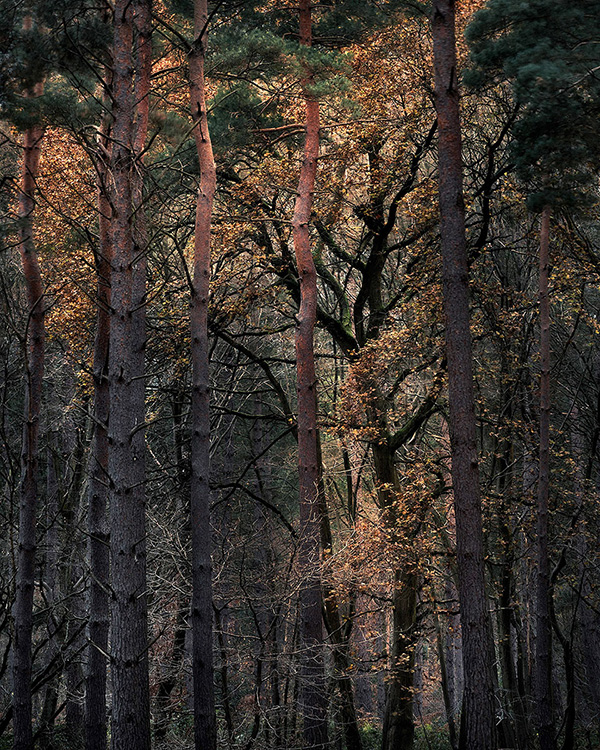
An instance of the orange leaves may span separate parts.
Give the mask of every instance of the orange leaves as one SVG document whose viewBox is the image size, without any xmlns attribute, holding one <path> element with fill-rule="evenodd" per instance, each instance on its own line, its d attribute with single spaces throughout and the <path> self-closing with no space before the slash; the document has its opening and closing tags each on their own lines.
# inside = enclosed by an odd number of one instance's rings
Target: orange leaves
<svg viewBox="0 0 600 750">
<path fill-rule="evenodd" d="M 428 532 L 429 517 L 435 494 L 435 488 L 429 463 L 425 460 L 418 460 L 405 467 L 400 488 L 378 486 L 379 490 L 387 490 L 386 494 L 393 496 L 393 506 L 389 511 L 396 517 L 393 527 L 385 521 L 386 515 L 378 505 L 376 487 L 371 491 L 363 490 L 360 495 L 358 518 L 355 525 L 349 529 L 340 528 L 336 532 L 334 553 L 327 556 L 323 564 L 323 577 L 332 586 L 341 600 L 360 593 L 387 595 L 390 581 L 398 569 L 410 569 L 424 568 L 435 548 L 436 540 L 434 534 Z"/>
<path fill-rule="evenodd" d="M 384 331 L 377 340 L 368 344 L 351 368 L 343 387 L 337 415 L 338 429 L 355 439 L 378 442 L 387 438 L 388 432 L 398 428 L 414 411 L 427 392 L 439 351 L 440 342 L 436 335 L 439 331 L 439 299 L 437 285 L 430 285 L 429 290 L 423 290 L 418 304 L 407 306 L 403 309 L 404 320 L 398 320 L 393 328 Z M 380 417 L 386 426 L 383 434 L 379 425 Z"/>
<path fill-rule="evenodd" d="M 97 232 L 95 175 L 85 151 L 73 137 L 64 131 L 52 129 L 47 131 L 41 155 L 38 185 L 38 207 L 35 218 L 36 226 L 35 234 L 47 288 L 48 310 L 46 321 L 49 339 L 58 338 L 70 349 L 75 359 L 85 358 L 90 348 L 88 329 L 94 308 L 93 294 L 93 260 L 86 234 Z"/>
</svg>

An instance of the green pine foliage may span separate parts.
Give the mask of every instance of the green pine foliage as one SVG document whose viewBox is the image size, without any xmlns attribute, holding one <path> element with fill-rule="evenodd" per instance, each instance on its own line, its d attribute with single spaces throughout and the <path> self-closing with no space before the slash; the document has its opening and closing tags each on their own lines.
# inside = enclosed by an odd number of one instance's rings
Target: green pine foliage
<svg viewBox="0 0 600 750">
<path fill-rule="evenodd" d="M 281 113 L 280 103 L 289 95 L 289 86 L 296 87 L 308 68 L 313 78 L 312 94 L 320 98 L 342 94 L 349 89 L 349 60 L 344 48 L 391 21 L 402 5 L 398 0 L 379 2 L 372 0 L 343 0 L 314 8 L 313 45 L 308 49 L 298 42 L 298 16 L 289 6 L 264 10 L 260 2 L 243 3 L 233 1 L 213 4 L 208 52 L 208 68 L 211 79 L 220 82 L 217 94 L 210 103 L 210 123 L 212 140 L 218 162 L 229 167 L 234 165 L 242 153 L 244 161 L 256 150 L 259 157 L 269 145 L 268 139 L 255 137 L 257 133 L 285 126 L 286 122 Z M 191 13 L 191 2 L 187 0 L 172 0 L 170 8 L 186 16 Z M 299 134 L 292 129 L 288 137 L 295 138 Z"/>
<path fill-rule="evenodd" d="M 545 204 L 570 207 L 591 201 L 590 181 L 598 168 L 598 117 L 600 113 L 600 90 L 597 67 L 600 62 L 600 1 L 584 0 L 575 3 L 568 0 L 491 0 L 474 18 L 466 33 L 471 49 L 472 66 L 465 76 L 465 83 L 477 88 L 509 81 L 518 107 L 518 115 L 513 128 L 512 156 L 518 173 L 528 188 L 530 206 L 538 211 Z"/>
<path fill-rule="evenodd" d="M 0 40 L 3 52 L 0 56 L 0 117 L 22 130 L 39 123 L 69 127 L 76 130 L 84 123 L 97 122 L 99 105 L 95 98 L 102 65 L 108 61 L 107 51 L 110 40 L 109 27 L 97 5 L 87 0 L 56 0 L 19 4 L 0 0 Z M 43 96 L 31 96 L 36 84 L 44 82 Z M 30 28 L 25 28 L 26 17 L 30 18 Z"/>
</svg>

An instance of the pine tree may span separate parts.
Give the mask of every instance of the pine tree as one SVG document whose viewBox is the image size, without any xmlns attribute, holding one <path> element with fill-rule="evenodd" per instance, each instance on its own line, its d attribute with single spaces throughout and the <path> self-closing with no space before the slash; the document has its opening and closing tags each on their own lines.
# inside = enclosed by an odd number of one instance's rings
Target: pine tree
<svg viewBox="0 0 600 750">
<path fill-rule="evenodd" d="M 141 298 L 134 263 L 135 242 L 133 216 L 135 186 L 132 176 L 138 154 L 134 125 L 144 101 L 134 101 L 133 93 L 136 64 L 133 53 L 136 18 L 140 10 L 135 3 L 116 2 L 114 12 L 113 71 L 111 86 L 113 114 L 110 199 L 112 210 L 109 233 L 112 249 L 109 381 L 110 404 L 109 443 L 111 578 L 112 603 L 111 614 L 111 668 L 113 697 L 112 750 L 122 750 L 133 747 L 142 750 L 150 747 L 150 703 L 148 674 L 147 633 L 145 507 L 144 479 L 136 464 L 142 460 L 138 432 L 143 431 L 144 417 L 143 391 L 139 387 L 140 373 L 138 313 Z"/>
<path fill-rule="evenodd" d="M 29 750 L 33 746 L 32 723 L 32 655 L 33 609 L 36 550 L 36 514 L 38 502 L 38 452 L 45 354 L 45 305 L 44 288 L 33 231 L 36 183 L 44 128 L 38 124 L 26 128 L 24 136 L 24 151 L 18 211 L 20 226 L 19 243 L 28 301 L 28 318 L 25 337 L 26 380 L 22 454 L 21 460 L 22 470 L 19 522 L 19 538 L 15 602 L 13 610 L 14 630 L 13 663 L 13 718 L 15 750 Z M 25 92 L 27 97 L 40 97 L 44 88 L 40 80 Z M 32 27 L 32 20 L 29 16 L 25 21 L 26 31 Z"/>
<path fill-rule="evenodd" d="M 556 747 L 556 729 L 554 724 L 551 613 L 553 606 L 550 578 L 549 527 L 550 463 L 550 335 L 549 238 L 551 213 L 591 202 L 590 182 L 599 162 L 596 146 L 600 108 L 600 88 L 594 71 L 600 59 L 596 43 L 600 30 L 600 4 L 595 0 L 573 3 L 565 2 L 492 0 L 475 17 L 467 32 L 472 51 L 473 68 L 467 77 L 472 86 L 509 81 L 519 111 L 512 132 L 512 154 L 517 172 L 528 193 L 528 204 L 534 211 L 541 211 L 539 258 L 540 348 L 541 367 L 540 378 L 539 457 L 537 505 L 537 578 L 535 688 L 536 722 L 540 747 L 544 750 Z"/>
<path fill-rule="evenodd" d="M 432 23 L 434 54 L 435 100 L 438 124 L 438 166 L 443 298 L 448 379 L 449 418 L 456 532 L 458 578 L 465 683 L 459 747 L 465 750 L 496 750 L 493 677 L 492 672 L 494 662 L 485 585 L 483 533 L 476 435 L 476 427 L 468 283 L 469 277 L 465 227 L 458 81 L 457 73 L 454 0 L 434 0 Z"/>
<path fill-rule="evenodd" d="M 189 56 L 190 105 L 194 128 L 194 136 L 200 169 L 200 181 L 197 190 L 190 322 L 191 331 L 192 388 L 191 407 L 192 430 L 191 447 L 191 495 L 190 502 L 192 541 L 192 637 L 193 641 L 192 664 L 194 699 L 194 733 L 196 750 L 215 750 L 217 741 L 212 651 L 213 635 L 212 569 L 211 559 L 212 541 L 210 518 L 210 392 L 208 321 L 209 287 L 211 267 L 210 247 L 212 214 L 216 185 L 216 171 L 208 122 L 205 80 L 205 64 L 208 36 L 208 9 L 206 0 L 194 0 L 194 37 Z"/>
</svg>

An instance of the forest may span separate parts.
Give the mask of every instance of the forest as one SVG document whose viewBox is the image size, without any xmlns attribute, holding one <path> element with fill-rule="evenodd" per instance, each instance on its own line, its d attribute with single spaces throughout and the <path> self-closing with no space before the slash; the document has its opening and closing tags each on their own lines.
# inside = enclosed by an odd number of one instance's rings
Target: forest
<svg viewBox="0 0 600 750">
<path fill-rule="evenodd" d="M 0 750 L 596 750 L 600 737 L 600 0 L 144 0 L 0 0 Z"/>
</svg>

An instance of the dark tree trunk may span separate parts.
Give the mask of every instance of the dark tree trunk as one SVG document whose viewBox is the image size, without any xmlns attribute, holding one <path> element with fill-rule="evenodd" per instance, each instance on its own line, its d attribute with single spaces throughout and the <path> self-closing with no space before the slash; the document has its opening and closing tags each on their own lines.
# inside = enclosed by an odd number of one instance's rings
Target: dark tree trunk
<svg viewBox="0 0 600 750">
<path fill-rule="evenodd" d="M 178 599 L 177 617 L 172 642 L 172 649 L 164 673 L 156 687 L 156 699 L 154 733 L 154 739 L 158 742 L 165 739 L 172 717 L 171 696 L 173 691 L 177 686 L 182 670 L 182 665 L 185 649 L 185 639 L 187 628 L 188 598 L 182 595 Z"/>
<path fill-rule="evenodd" d="M 462 160 L 456 54 L 454 1 L 450 0 L 434 0 L 432 23 L 434 51 L 435 101 L 438 121 L 439 197 L 441 227 L 443 300 L 449 387 L 449 418 L 456 527 L 458 575 L 464 663 L 464 690 L 463 717 L 460 746 L 470 750 L 493 750 L 496 746 L 492 667 L 494 662 L 486 601 L 482 522 L 476 435 L 468 288 L 468 267 L 465 232 L 465 214 L 462 187 Z"/>
<path fill-rule="evenodd" d="M 64 550 L 61 556 L 64 568 L 62 590 L 68 594 L 66 602 L 65 632 L 66 648 L 63 653 L 65 662 L 65 729 L 70 742 L 76 747 L 80 746 L 84 735 L 83 692 L 83 675 L 81 655 L 84 649 L 85 633 L 82 625 L 85 621 L 85 607 L 83 563 L 85 556 L 85 543 L 81 532 L 80 502 L 85 475 L 84 467 L 85 445 L 85 426 L 71 422 L 63 428 L 69 431 L 65 446 L 70 457 L 68 488 L 62 507 L 64 530 Z"/>
<path fill-rule="evenodd" d="M 57 596 L 57 570 L 60 546 L 58 528 L 59 502 L 59 484 L 57 476 L 57 449 L 55 436 L 51 434 L 48 437 L 46 491 L 46 505 L 45 564 L 44 585 L 46 589 L 45 603 L 48 608 L 47 636 L 48 640 L 46 651 L 44 669 L 51 670 L 60 656 L 60 644 L 55 607 Z M 51 748 L 59 693 L 60 674 L 49 681 L 44 694 L 44 699 L 39 721 L 38 741 L 41 749 Z"/>
<path fill-rule="evenodd" d="M 194 134 L 201 175 L 197 198 L 194 243 L 194 264 L 191 297 L 192 418 L 191 461 L 192 593 L 191 615 L 193 640 L 192 661 L 194 700 L 195 744 L 196 750 L 213 750 L 216 746 L 216 727 L 212 645 L 213 629 L 210 500 L 210 394 L 209 371 L 208 321 L 210 266 L 210 241 L 212 212 L 216 183 L 216 170 L 208 126 L 204 73 L 208 16 L 206 0 L 194 0 L 194 42 L 189 58 L 191 112 L 194 124 Z"/>
<path fill-rule="evenodd" d="M 32 728 L 32 657 L 33 601 L 36 549 L 36 520 L 39 425 L 43 386 L 45 331 L 44 291 L 34 239 L 32 218 L 35 206 L 34 195 L 39 164 L 40 149 L 43 132 L 42 128 L 35 126 L 26 130 L 24 138 L 24 154 L 18 210 L 20 224 L 19 245 L 26 288 L 28 311 L 26 335 L 26 381 L 23 438 L 21 458 L 22 475 L 20 493 L 19 528 L 15 601 L 13 610 L 14 630 L 13 655 L 13 714 L 14 750 L 29 750 L 33 747 Z M 38 97 L 43 91 L 40 83 L 32 93 Z"/>
<path fill-rule="evenodd" d="M 395 570 L 394 575 L 392 601 L 392 619 L 390 657 L 390 671 L 386 681 L 386 690 L 382 745 L 383 750 L 410 750 L 414 743 L 413 690 L 414 668 L 414 635 L 416 620 L 416 600 L 417 582 L 415 573 L 408 568 Z M 396 538 L 397 519 L 395 509 L 399 482 L 394 461 L 395 451 L 384 444 L 374 444 L 372 446 L 376 476 L 378 484 L 378 499 L 385 527 L 394 538 Z"/>
<path fill-rule="evenodd" d="M 325 620 L 331 643 L 333 647 L 333 660 L 336 673 L 335 677 L 340 695 L 340 715 L 345 746 L 346 750 L 362 750 L 362 742 L 357 719 L 353 681 L 349 673 L 351 664 L 350 647 L 350 639 L 355 608 L 354 603 L 354 598 L 351 594 L 348 616 L 343 623 L 337 594 L 333 586 L 325 582 L 323 587 Z M 321 497 L 321 543 L 323 550 L 328 550 L 330 555 L 333 544 L 331 529 L 327 507 L 324 483 L 320 475 L 319 492 Z M 322 465 L 320 446 L 319 444 L 319 458 L 320 474 Z"/>
<path fill-rule="evenodd" d="M 132 272 L 132 318 L 131 322 L 132 344 L 132 405 L 135 416 L 134 433 L 131 441 L 133 462 L 132 489 L 134 506 L 145 510 L 146 500 L 145 484 L 146 464 L 145 431 L 145 359 L 146 337 L 146 281 L 148 233 L 144 199 L 144 160 L 143 155 L 146 144 L 148 128 L 150 83 L 152 58 L 151 33 L 152 29 L 151 12 L 151 0 L 132 0 L 134 34 L 133 53 L 134 78 L 133 85 L 134 119 L 132 136 L 134 165 L 131 176 L 133 259 Z M 138 556 L 146 560 L 145 538 L 138 544 Z"/>
<path fill-rule="evenodd" d="M 303 716 L 304 746 L 318 750 L 327 746 L 327 705 L 324 666 L 322 620 L 322 598 L 320 572 L 320 515 L 318 485 L 319 475 L 317 421 L 316 378 L 314 354 L 314 330 L 316 319 L 317 293 L 317 278 L 310 245 L 309 226 L 316 175 L 319 146 L 319 102 L 309 91 L 312 80 L 311 71 L 304 69 L 302 84 L 305 107 L 305 144 L 292 223 L 294 247 L 300 283 L 300 304 L 295 334 L 298 412 L 298 441 L 300 516 L 300 532 L 298 548 L 298 564 L 301 582 L 300 597 L 300 629 L 302 656 L 300 701 Z M 312 20 L 309 0 L 299 0 L 300 41 L 302 45 L 310 47 L 312 43 Z"/>
<path fill-rule="evenodd" d="M 108 593 L 109 577 L 109 551 L 110 537 L 108 527 L 108 426 L 110 403 L 109 385 L 110 289 L 112 246 L 109 235 L 111 210 L 107 194 L 107 180 L 108 170 L 103 155 L 109 147 L 108 133 L 109 129 L 109 117 L 104 117 L 100 127 L 97 171 L 98 179 L 99 244 L 96 260 L 97 288 L 97 306 L 93 369 L 94 389 L 94 420 L 88 491 L 88 549 L 90 569 L 88 636 L 89 641 L 86 680 L 85 717 L 85 738 L 86 750 L 106 750 L 107 742 L 106 692 L 106 676 L 110 609 Z M 108 95 L 103 99 L 108 105 Z"/>
<path fill-rule="evenodd" d="M 514 505 L 514 454 L 511 427 L 513 423 L 513 392 L 507 388 L 509 365 L 506 355 L 501 355 L 501 396 L 503 428 L 504 433 L 496 446 L 497 459 L 498 495 L 501 499 L 498 515 L 499 537 L 501 554 L 499 558 L 499 570 L 500 585 L 497 620 L 499 665 L 502 682 L 502 699 L 504 703 L 503 718 L 499 725 L 506 738 L 504 744 L 508 747 L 526 748 L 528 741 L 528 729 L 525 714 L 525 708 L 519 694 L 515 656 L 516 638 L 513 638 L 513 624 L 515 620 L 515 554 L 510 512 Z"/>
<path fill-rule="evenodd" d="M 113 121 L 111 166 L 112 186 L 111 240 L 113 251 L 111 279 L 111 304 L 109 386 L 110 390 L 109 467 L 111 494 L 111 585 L 113 598 L 111 624 L 111 667 L 113 700 L 112 723 L 112 750 L 150 750 L 150 723 L 147 645 L 146 561 L 145 548 L 145 505 L 136 463 L 138 444 L 134 433 L 143 425 L 144 415 L 135 378 L 140 377 L 134 327 L 135 303 L 133 279 L 134 241 L 132 226 L 132 174 L 134 155 L 133 46 L 133 5 L 125 0 L 117 0 L 114 11 L 113 77 L 112 83 Z"/>
<path fill-rule="evenodd" d="M 536 713 L 540 750 L 552 750 L 556 747 L 552 697 L 552 653 L 551 595 L 548 544 L 549 453 L 550 403 L 550 313 L 548 280 L 549 272 L 549 235 L 550 209 L 547 205 L 542 211 L 540 235 L 539 262 L 540 342 L 541 371 L 540 375 L 539 450 L 539 462 L 537 512 L 537 581 L 535 667 L 535 693 Z"/>
<path fill-rule="evenodd" d="M 453 696 L 450 687 L 450 682 L 446 659 L 446 652 L 438 615 L 435 617 L 436 633 L 436 640 L 440 669 L 440 678 L 448 728 L 449 739 L 452 750 L 457 750 L 458 744 L 457 739 L 456 726 L 454 718 L 455 709 L 454 708 Z"/>
</svg>

